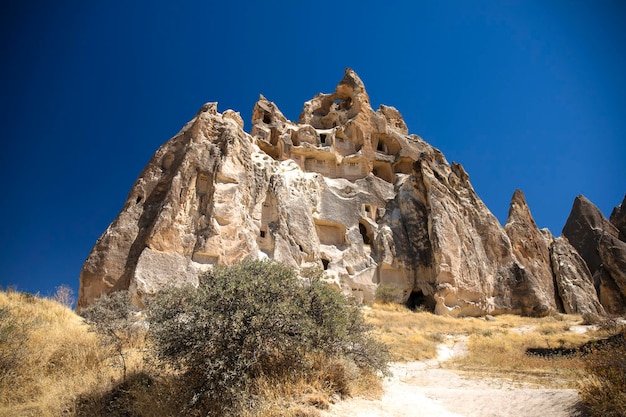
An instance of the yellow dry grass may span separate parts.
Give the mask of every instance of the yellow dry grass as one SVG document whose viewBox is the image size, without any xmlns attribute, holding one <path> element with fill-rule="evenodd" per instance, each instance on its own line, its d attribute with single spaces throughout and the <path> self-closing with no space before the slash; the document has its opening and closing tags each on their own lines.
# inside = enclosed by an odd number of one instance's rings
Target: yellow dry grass
<svg viewBox="0 0 626 417">
<path fill-rule="evenodd" d="M 13 292 L 0 292 L 0 308 L 8 309 L 10 315 L 4 319 L 14 324 L 9 335 L 8 346 L 2 345 L 0 349 L 15 349 L 10 344 L 12 340 L 24 338 L 19 347 L 19 352 L 14 352 L 17 362 L 11 372 L 0 381 L 0 416 L 57 416 L 66 411 L 77 394 L 104 383 L 110 377 L 102 366 L 102 358 L 106 355 L 94 334 L 88 332 L 80 317 L 64 306 L 51 300 L 39 298 L 29 294 Z"/>
<path fill-rule="evenodd" d="M 445 341 L 450 339 L 467 341 L 467 355 L 443 364 L 445 367 L 476 376 L 487 377 L 502 377 L 510 380 L 528 382 L 551 387 L 574 387 L 583 370 L 583 363 L 579 357 L 561 357 L 545 358 L 527 355 L 525 349 L 533 347 L 545 348 L 570 347 L 578 346 L 593 338 L 594 334 L 578 334 L 570 331 L 571 326 L 583 324 L 581 316 L 557 314 L 542 318 L 534 318 L 511 315 L 496 316 L 490 321 L 480 318 L 454 318 L 438 316 L 425 312 L 413 312 L 400 305 L 375 304 L 364 311 L 368 322 L 376 327 L 375 334 L 389 346 L 394 361 L 407 361 L 436 358 L 437 346 Z"/>
</svg>

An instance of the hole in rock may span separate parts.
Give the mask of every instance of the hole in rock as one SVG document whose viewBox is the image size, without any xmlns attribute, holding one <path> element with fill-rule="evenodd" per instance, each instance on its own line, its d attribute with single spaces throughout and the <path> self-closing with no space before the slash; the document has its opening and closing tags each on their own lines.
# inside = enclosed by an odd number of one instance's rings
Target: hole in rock
<svg viewBox="0 0 626 417">
<path fill-rule="evenodd" d="M 322 144 L 326 144 L 327 136 L 327 134 L 320 134 L 320 140 Z"/>
<path fill-rule="evenodd" d="M 138 196 L 136 199 L 136 204 L 139 204 L 141 202 L 142 198 L 142 196 Z"/>
<path fill-rule="evenodd" d="M 406 303 L 407 308 L 414 311 L 424 310 L 425 311 L 434 312 L 436 303 L 434 297 L 431 295 L 426 295 L 420 290 L 413 290 L 410 295 Z"/>
<path fill-rule="evenodd" d="M 266 231 L 262 230 L 260 232 L 260 236 L 261 238 L 265 238 L 266 236 Z"/>
<path fill-rule="evenodd" d="M 359 223 L 359 231 L 362 236 L 363 240 L 363 243 L 366 245 L 370 245 L 371 241 L 370 236 L 369 238 L 368 232 L 366 227 L 363 223 Z"/>
<path fill-rule="evenodd" d="M 264 113 L 263 119 L 263 123 L 267 124 L 271 124 L 271 117 L 269 113 Z"/>
<path fill-rule="evenodd" d="M 326 270 L 328 269 L 329 263 L 330 261 L 328 259 L 324 259 L 322 258 L 321 260 L 323 264 L 323 269 Z"/>
</svg>

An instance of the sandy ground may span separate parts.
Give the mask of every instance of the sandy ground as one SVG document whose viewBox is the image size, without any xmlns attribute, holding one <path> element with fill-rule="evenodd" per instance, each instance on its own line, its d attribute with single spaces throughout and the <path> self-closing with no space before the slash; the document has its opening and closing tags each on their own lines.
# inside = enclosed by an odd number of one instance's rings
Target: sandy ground
<svg viewBox="0 0 626 417">
<path fill-rule="evenodd" d="M 330 409 L 321 414 L 325 417 L 409 417 L 427 416 L 450 417 L 568 417 L 577 400 L 576 390 L 564 389 L 544 389 L 518 383 L 513 384 L 503 379 L 487 378 L 477 379 L 459 375 L 453 371 L 440 368 L 441 362 L 466 352 L 466 339 L 458 339 L 439 346 L 438 358 L 433 360 L 405 363 L 395 363 L 391 365 L 392 376 L 385 379 L 383 397 L 378 400 L 371 400 L 356 398 L 345 400 L 332 405 Z"/>
</svg>

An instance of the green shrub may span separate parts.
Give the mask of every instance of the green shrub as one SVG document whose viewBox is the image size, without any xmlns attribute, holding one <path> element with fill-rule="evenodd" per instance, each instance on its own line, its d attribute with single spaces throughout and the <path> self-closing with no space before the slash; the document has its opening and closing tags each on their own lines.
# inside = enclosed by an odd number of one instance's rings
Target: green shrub
<svg viewBox="0 0 626 417">
<path fill-rule="evenodd" d="M 396 303 L 401 303 L 403 296 L 403 289 L 393 284 L 381 284 L 376 288 L 375 295 L 375 301 L 385 304 Z"/>
<path fill-rule="evenodd" d="M 150 336 L 154 344 L 156 358 L 177 371 L 188 388 L 189 398 L 186 414 L 209 413 L 220 415 L 235 413 L 244 403 L 252 402 L 250 388 L 257 377 L 268 377 L 278 380 L 282 377 L 297 374 L 301 375 L 312 371 L 312 357 L 321 354 L 351 360 L 358 368 L 379 371 L 386 370 L 387 353 L 383 346 L 369 336 L 369 330 L 357 307 L 320 280 L 321 272 L 308 271 L 308 280 L 300 280 L 293 269 L 270 261 L 245 261 L 230 267 L 219 267 L 200 277 L 198 287 L 188 286 L 163 290 L 149 305 Z"/>
</svg>

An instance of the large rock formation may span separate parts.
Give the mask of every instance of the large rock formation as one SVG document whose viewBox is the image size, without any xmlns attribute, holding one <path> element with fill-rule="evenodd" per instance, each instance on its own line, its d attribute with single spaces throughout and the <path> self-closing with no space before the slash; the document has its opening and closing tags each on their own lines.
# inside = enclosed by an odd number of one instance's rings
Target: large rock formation
<svg viewBox="0 0 626 417">
<path fill-rule="evenodd" d="M 620 227 L 624 227 L 623 203 L 614 210 L 611 218 L 615 224 L 607 220 L 596 206 L 582 195 L 575 198 L 573 206 L 562 233 L 573 245 L 585 261 L 594 279 L 595 284 L 598 290 L 601 303 L 610 314 L 623 314 L 626 298 L 626 242 L 620 240 Z"/>
<path fill-rule="evenodd" d="M 160 147 L 133 187 L 122 211 L 97 242 L 83 268 L 80 279 L 79 307 L 90 303 L 101 294 L 128 288 L 139 302 L 168 283 L 195 282 L 198 273 L 215 265 L 231 264 L 247 256 L 274 259 L 301 269 L 312 265 L 325 269 L 328 280 L 343 292 L 367 301 L 373 299 L 377 285 L 396 285 L 404 291 L 404 301 L 410 305 L 423 305 L 438 313 L 456 316 L 507 313 L 542 315 L 554 311 L 582 312 L 600 309 L 593 287 L 577 284 L 591 279 L 576 262 L 575 252 L 568 244 L 538 230 L 521 193 L 515 193 L 506 231 L 475 193 L 461 164 L 449 164 L 441 152 L 409 132 L 398 110 L 384 105 L 374 112 L 361 79 L 349 68 L 332 94 L 319 94 L 305 104 L 297 124 L 286 119 L 275 104 L 261 96 L 253 109 L 251 135 L 244 132 L 240 115 L 230 110 L 220 114 L 215 103 L 205 105 L 176 136 Z"/>
</svg>

